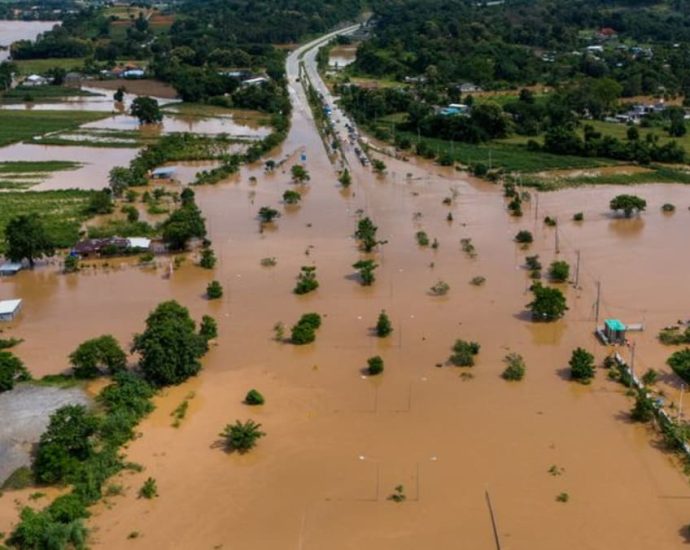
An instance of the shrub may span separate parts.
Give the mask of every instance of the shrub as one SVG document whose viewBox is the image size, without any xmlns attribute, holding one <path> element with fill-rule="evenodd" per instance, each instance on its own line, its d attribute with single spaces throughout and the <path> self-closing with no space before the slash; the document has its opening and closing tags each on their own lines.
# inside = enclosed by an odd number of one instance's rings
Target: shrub
<svg viewBox="0 0 690 550">
<path fill-rule="evenodd" d="M 430 288 L 430 293 L 435 296 L 443 296 L 447 294 L 450 289 L 449 284 L 444 281 L 440 280 Z"/>
<path fill-rule="evenodd" d="M 570 267 L 568 263 L 564 261 L 555 261 L 550 265 L 549 272 L 549 276 L 553 281 L 558 282 L 564 282 L 568 280 Z"/>
<path fill-rule="evenodd" d="M 680 350 L 675 352 L 667 359 L 667 363 L 678 376 L 687 383 L 690 383 L 690 348 L 685 348 L 684 350 Z"/>
<path fill-rule="evenodd" d="M 212 269 L 215 267 L 217 260 L 214 251 L 210 248 L 206 248 L 202 250 L 200 259 L 199 266 L 206 269 Z"/>
<path fill-rule="evenodd" d="M 261 393 L 255 389 L 252 389 L 246 394 L 244 402 L 248 405 L 262 405 L 265 403 L 265 399 Z"/>
<path fill-rule="evenodd" d="M 151 477 L 147 478 L 142 486 L 139 490 L 139 497 L 141 498 L 152 499 L 158 496 L 157 485 L 156 480 Z"/>
<path fill-rule="evenodd" d="M 470 284 L 474 286 L 482 286 L 486 283 L 486 278 L 483 276 L 475 276 L 470 280 Z"/>
<path fill-rule="evenodd" d="M 209 300 L 220 299 L 223 295 L 223 289 L 219 281 L 215 280 L 210 282 L 207 286 L 207 296 Z"/>
<path fill-rule="evenodd" d="M 511 381 L 519 381 L 523 379 L 525 373 L 526 367 L 522 356 L 516 353 L 510 353 L 504 358 L 504 362 L 507 365 L 501 376 L 506 380 Z"/>
<path fill-rule="evenodd" d="M 264 206 L 260 208 L 258 215 L 259 218 L 262 223 L 272 223 L 274 219 L 280 217 L 280 212 L 272 208 Z"/>
<path fill-rule="evenodd" d="M 578 347 L 573 351 L 569 363 L 571 370 L 571 379 L 585 383 L 589 383 L 594 376 L 595 372 L 594 356 L 583 348 Z"/>
<path fill-rule="evenodd" d="M 267 258 L 262 258 L 260 261 L 261 266 L 266 267 L 273 267 L 277 265 L 277 259 L 274 257 L 265 257 Z"/>
<path fill-rule="evenodd" d="M 368 374 L 374 376 L 372 375 L 377 375 L 382 373 L 384 369 L 384 363 L 383 359 L 379 356 L 373 356 L 367 360 L 368 368 Z"/>
<path fill-rule="evenodd" d="M 301 295 L 306 294 L 315 290 L 320 286 L 316 278 L 316 267 L 312 266 L 302 266 L 298 278 L 297 283 L 293 291 L 296 294 Z"/>
<path fill-rule="evenodd" d="M 223 440 L 228 451 L 236 451 L 243 454 L 254 448 L 259 439 L 265 436 L 265 432 L 260 430 L 261 424 L 256 423 L 250 419 L 243 423 L 238 420 L 233 424 L 228 424 L 220 435 Z"/>
<path fill-rule="evenodd" d="M 382 310 L 378 318 L 375 329 L 376 335 L 381 338 L 385 337 L 391 334 L 393 330 L 392 324 L 385 310 Z"/>
<path fill-rule="evenodd" d="M 41 549 L 52 549 L 73 548 L 77 550 L 82 550 L 86 548 L 86 539 L 87 531 L 81 518 L 67 523 L 62 523 L 57 520 L 46 510 L 37 511 L 25 506 L 20 513 L 20 522 L 7 540 L 8 545 L 24 550 Z"/>
<path fill-rule="evenodd" d="M 471 258 L 475 258 L 477 255 L 476 249 L 470 238 L 464 238 L 460 240 L 462 250 L 466 254 Z"/>
<path fill-rule="evenodd" d="M 650 368 L 642 375 L 641 380 L 645 386 L 651 386 L 657 382 L 659 376 L 657 370 Z"/>
<path fill-rule="evenodd" d="M 426 232 L 422 231 L 418 231 L 415 236 L 418 244 L 418 245 L 424 247 L 428 246 L 430 243 L 429 238 Z"/>
<path fill-rule="evenodd" d="M 8 351 L 0 351 L 0 392 L 8 391 L 13 389 L 15 383 L 30 380 L 31 376 L 21 360 L 12 353 Z"/>
<path fill-rule="evenodd" d="M 208 315 L 204 315 L 200 324 L 199 335 L 207 342 L 218 337 L 218 329 L 216 320 L 212 317 Z"/>
<path fill-rule="evenodd" d="M 289 205 L 293 205 L 298 204 L 301 200 L 301 195 L 299 192 L 292 190 L 286 190 L 283 194 L 283 200 L 285 204 Z"/>
<path fill-rule="evenodd" d="M 578 212 L 573 215 L 573 221 L 579 222 L 584 220 L 584 215 L 582 212 Z"/>
<path fill-rule="evenodd" d="M 291 343 L 298 345 L 303 345 L 311 343 L 315 340 L 316 335 L 315 332 L 321 325 L 321 318 L 319 314 L 313 313 L 309 313 L 302 316 L 296 325 L 293 326 L 291 330 Z"/>
<path fill-rule="evenodd" d="M 516 242 L 522 244 L 529 244 L 533 242 L 533 237 L 531 232 L 527 230 L 521 230 L 516 234 L 515 239 Z"/>
<path fill-rule="evenodd" d="M 112 335 L 105 335 L 100 337 L 88 340 L 82 343 L 69 357 L 76 378 L 87 379 L 94 378 L 100 375 L 103 368 L 112 374 L 125 370 L 127 357 L 117 341 Z"/>
<path fill-rule="evenodd" d="M 79 258 L 73 255 L 69 255 L 65 257 L 63 265 L 63 273 L 73 273 L 79 271 Z"/>
<path fill-rule="evenodd" d="M 675 210 L 676 209 L 674 205 L 670 203 L 666 203 L 662 205 L 661 210 L 666 213 L 673 213 Z"/>
<path fill-rule="evenodd" d="M 452 349 L 453 353 L 450 357 L 449 361 L 455 366 L 462 367 L 470 367 L 475 365 L 474 357 L 479 353 L 480 347 L 479 343 L 474 342 L 470 342 L 458 339 L 455 343 Z"/>
<path fill-rule="evenodd" d="M 563 492 L 556 496 L 556 501 L 562 503 L 567 503 L 569 500 L 569 495 L 567 492 Z"/>
<path fill-rule="evenodd" d="M 636 396 L 635 404 L 630 414 L 633 421 L 638 422 L 645 423 L 653 420 L 655 412 L 654 406 L 652 400 L 644 394 L 640 392 Z"/>
<path fill-rule="evenodd" d="M 527 306 L 531 311 L 533 321 L 543 321 L 547 322 L 555 320 L 563 316 L 568 309 L 565 297 L 559 289 L 544 287 L 539 283 L 534 283 L 531 288 L 534 298 Z"/>
<path fill-rule="evenodd" d="M 538 271 L 542 269 L 542 265 L 537 254 L 532 256 L 526 256 L 525 260 L 528 270 L 533 271 Z"/>
<path fill-rule="evenodd" d="M 549 216 L 546 216 L 544 219 L 544 224 L 550 227 L 554 227 L 557 225 L 557 221 L 556 219 Z"/>
<path fill-rule="evenodd" d="M 363 286 L 371 286 L 375 282 L 375 278 L 374 271 L 378 266 L 373 260 L 368 259 L 366 260 L 360 260 L 351 266 L 359 271 L 360 283 Z"/>
</svg>

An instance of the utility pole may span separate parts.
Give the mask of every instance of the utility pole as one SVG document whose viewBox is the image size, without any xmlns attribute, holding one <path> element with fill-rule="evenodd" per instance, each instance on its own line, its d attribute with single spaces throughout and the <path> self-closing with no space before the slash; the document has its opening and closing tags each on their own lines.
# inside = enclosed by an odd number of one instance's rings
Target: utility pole
<svg viewBox="0 0 690 550">
<path fill-rule="evenodd" d="M 679 409 L 678 410 L 677 420 L 679 423 L 682 419 L 683 413 L 683 395 L 685 388 L 686 390 L 686 386 L 683 382 L 680 387 Z"/>
<path fill-rule="evenodd" d="M 600 307 L 601 285 L 600 281 L 597 281 L 597 296 L 595 306 L 595 320 L 598 326 Z"/>
<path fill-rule="evenodd" d="M 535 223 L 538 219 L 539 203 L 539 193 L 537 192 L 535 193 L 536 197 L 535 218 Z"/>
<path fill-rule="evenodd" d="M 580 261 L 580 252 L 578 249 L 577 254 L 576 271 L 574 287 L 577 289 L 579 285 L 579 281 Z"/>
<path fill-rule="evenodd" d="M 558 254 L 560 253 L 559 240 L 559 233 L 558 226 L 556 226 L 555 235 L 555 253 Z"/>
<path fill-rule="evenodd" d="M 631 348 L 631 353 L 630 368 L 631 376 L 633 379 L 633 385 L 634 383 L 634 377 L 635 379 L 634 370 L 635 358 L 636 344 L 637 343 L 633 342 Z"/>
</svg>

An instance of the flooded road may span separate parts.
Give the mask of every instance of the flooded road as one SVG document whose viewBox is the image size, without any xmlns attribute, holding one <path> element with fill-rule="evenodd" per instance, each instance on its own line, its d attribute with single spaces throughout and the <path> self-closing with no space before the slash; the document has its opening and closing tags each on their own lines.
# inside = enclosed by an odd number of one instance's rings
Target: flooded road
<svg viewBox="0 0 690 550">
<path fill-rule="evenodd" d="M 632 403 L 601 368 L 590 387 L 567 381 L 567 363 L 573 348 L 584 345 L 601 360 L 607 352 L 593 337 L 596 281 L 602 281 L 602 317 L 618 316 L 625 322 L 645 322 L 646 332 L 634 336 L 640 368 L 650 365 L 665 372 L 661 385 L 672 399 L 675 380 L 661 363 L 670 352 L 654 341 L 658 329 L 690 312 L 686 278 L 690 257 L 684 253 L 690 221 L 690 189 L 682 186 L 639 186 L 633 191 L 648 200 L 648 211 L 638 220 L 613 219 L 607 211 L 610 198 L 631 188 L 597 187 L 540 194 L 538 215 L 535 196 L 522 219 L 509 217 L 499 188 L 424 161 L 403 162 L 385 158 L 389 174 L 379 177 L 354 164 L 351 189 L 339 188 L 299 87 L 290 79 L 294 111 L 291 134 L 273 158 L 290 160 L 273 174 L 264 174 L 261 164 L 245 167 L 227 183 L 195 189 L 219 262 L 214 272 L 195 267 L 193 257 L 167 280 L 163 269 L 139 269 L 131 259 L 63 276 L 55 264 L 0 281 L 0 298 L 24 297 L 24 311 L 6 333 L 26 340 L 16 351 L 36 376 L 67 369 L 67 355 L 84 339 L 112 332 L 125 346 L 143 325 L 146 314 L 162 300 L 176 298 L 198 319 L 205 313 L 218 319 L 220 336 L 199 377 L 156 398 L 157 410 L 139 426 L 142 436 L 127 446 L 127 458 L 145 466 L 144 472 L 121 475 L 125 493 L 95 507 L 90 521 L 93 548 L 200 548 L 334 550 L 447 548 L 496 549 L 485 491 L 489 491 L 503 548 L 538 550 L 685 548 L 690 488 L 674 458 L 659 449 L 653 434 L 627 420 Z M 570 309 L 563 321 L 539 326 L 526 320 L 525 306 L 530 300 L 524 255 L 539 254 L 545 266 L 557 257 L 574 265 L 578 249 L 581 259 L 579 288 L 562 284 Z M 369 288 L 359 286 L 351 265 L 361 257 L 352 236 L 360 210 L 374 220 L 385 243 L 376 254 L 376 282 Z M 267 434 L 247 456 L 228 455 L 218 448 L 218 434 L 228 422 L 249 417 L 261 423 Z M 281 320 L 288 328 L 308 310 L 324 315 L 315 345 L 299 347 L 274 341 L 272 327 Z M 291 187 L 288 169 L 304 152 L 311 178 L 298 208 L 281 205 L 281 194 Z M 482 344 L 475 368 L 466 369 L 444 366 L 456 337 Z M 525 356 L 526 379 L 513 385 L 501 379 L 504 356 L 512 350 Z M 302 265 L 316 265 L 320 288 L 314 293 L 298 297 L 291 292 Z M 382 341 L 370 332 L 382 308 L 390 315 L 395 332 Z M 261 233 L 255 214 L 261 206 L 278 207 L 283 216 Z M 375 379 L 361 375 L 368 356 L 382 355 L 386 371 Z M 0 496 L 0 531 L 8 531 L 14 495 Z M 202 295 L 209 280 L 218 279 L 226 290 L 223 299 L 209 303 Z M 156 478 L 160 498 L 137 499 L 137 490 L 148 476 Z M 194 390 L 187 417 L 176 429 L 169 414 Z M 266 395 L 266 405 L 251 409 L 241 402 L 250 387 Z M 536 240 L 526 251 L 512 241 L 518 229 L 530 229 Z M 422 229 L 439 242 L 437 250 L 418 247 L 414 235 Z M 441 279 L 451 286 L 446 297 L 430 297 L 428 288 Z M 559 219 L 559 253 L 555 249 L 555 230 L 540 222 L 546 214 Z M 471 238 L 478 255 L 472 259 L 460 249 L 460 239 Z M 408 498 L 401 504 L 387 498 L 401 483 Z M 659 211 L 664 201 L 677 204 L 671 217 Z M 475 275 L 487 278 L 480 288 L 468 283 Z M 276 257 L 276 267 L 261 267 L 264 257 Z M 569 221 L 578 210 L 585 214 L 582 224 Z M 567 504 L 555 499 L 561 492 L 570 495 Z M 297 67 L 297 55 L 292 54 L 287 67 Z"/>
</svg>

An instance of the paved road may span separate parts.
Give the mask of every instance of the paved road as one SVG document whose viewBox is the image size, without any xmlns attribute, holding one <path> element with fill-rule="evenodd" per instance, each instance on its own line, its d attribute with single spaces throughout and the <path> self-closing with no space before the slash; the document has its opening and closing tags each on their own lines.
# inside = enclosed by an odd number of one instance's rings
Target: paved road
<svg viewBox="0 0 690 550">
<path fill-rule="evenodd" d="M 289 82 L 289 90 L 294 109 L 301 111 L 309 118 L 313 118 L 303 86 L 298 80 L 300 76 L 300 61 L 304 63 L 304 68 L 313 86 L 322 96 L 326 105 L 332 109 L 331 118 L 336 134 L 343 145 L 342 149 L 350 164 L 360 163 L 354 150 L 355 145 L 350 142 L 348 125 L 356 132 L 354 124 L 336 104 L 335 99 L 319 75 L 316 58 L 319 49 L 336 36 L 355 33 L 360 27 L 360 23 L 327 34 L 298 48 L 289 55 L 287 61 L 287 75 Z"/>
</svg>

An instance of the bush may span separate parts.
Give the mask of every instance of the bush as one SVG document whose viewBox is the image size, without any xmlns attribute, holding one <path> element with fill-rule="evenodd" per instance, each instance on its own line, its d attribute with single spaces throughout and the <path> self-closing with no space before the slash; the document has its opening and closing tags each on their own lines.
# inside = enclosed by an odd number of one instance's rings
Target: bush
<svg viewBox="0 0 690 550">
<path fill-rule="evenodd" d="M 678 376 L 686 383 L 690 383 L 690 348 L 685 348 L 684 350 L 676 351 L 667 359 L 667 363 Z"/>
<path fill-rule="evenodd" d="M 666 213 L 673 213 L 675 210 L 676 209 L 674 205 L 669 203 L 666 203 L 662 205 L 661 210 Z"/>
<path fill-rule="evenodd" d="M 529 244 L 533 242 L 533 236 L 531 232 L 527 230 L 521 230 L 516 234 L 515 239 L 516 242 L 522 244 Z"/>
<path fill-rule="evenodd" d="M 378 375 L 382 373 L 384 369 L 384 363 L 383 359 L 379 356 L 375 356 L 367 359 L 368 368 L 367 370 L 369 375 Z"/>
<path fill-rule="evenodd" d="M 594 376 L 595 372 L 594 356 L 583 348 L 578 347 L 573 351 L 569 363 L 571 370 L 571 377 L 573 380 L 577 380 L 583 383 L 589 383 Z"/>
<path fill-rule="evenodd" d="M 73 273 L 79 271 L 79 258 L 73 255 L 69 255 L 65 257 L 63 265 L 63 273 Z"/>
<path fill-rule="evenodd" d="M 86 548 L 86 539 L 87 531 L 81 518 L 67 523 L 62 523 L 53 518 L 47 510 L 38 512 L 25 506 L 20 513 L 20 522 L 7 540 L 7 544 L 22 550 L 54 549 L 73 548 L 77 550 L 82 550 Z"/>
<path fill-rule="evenodd" d="M 430 293 L 436 296 L 443 296 L 448 293 L 450 289 L 450 285 L 444 281 L 440 280 L 430 288 Z"/>
<path fill-rule="evenodd" d="M 526 367 L 522 356 L 516 353 L 510 353 L 503 359 L 507 366 L 505 370 L 503 371 L 502 376 L 505 380 L 512 381 L 519 381 L 523 379 L 526 369 Z"/>
<path fill-rule="evenodd" d="M 141 498 L 152 499 L 158 496 L 157 485 L 156 480 L 151 477 L 147 478 L 142 486 L 139 490 L 139 497 Z"/>
<path fill-rule="evenodd" d="M 632 421 L 644 423 L 648 422 L 654 419 L 655 411 L 652 400 L 643 393 L 637 393 L 635 404 L 630 414 Z"/>
<path fill-rule="evenodd" d="M 470 280 L 470 284 L 474 286 L 482 286 L 486 283 L 486 278 L 483 276 L 475 276 Z"/>
<path fill-rule="evenodd" d="M 76 350 L 70 354 L 69 358 L 76 378 L 85 379 L 95 378 L 101 374 L 101 369 L 106 369 L 109 374 L 113 374 L 125 370 L 127 358 L 126 354 L 122 349 L 116 339 L 111 335 L 103 335 L 103 336 L 85 341 Z"/>
<path fill-rule="evenodd" d="M 379 315 L 375 329 L 376 335 L 381 338 L 388 336 L 392 333 L 393 329 L 391 322 L 385 310 L 382 310 Z"/>
<path fill-rule="evenodd" d="M 0 392 L 8 391 L 13 389 L 15 383 L 30 380 L 31 376 L 21 360 L 12 353 L 8 351 L 0 351 Z"/>
<path fill-rule="evenodd" d="M 243 423 L 238 420 L 233 424 L 228 424 L 220 435 L 224 440 L 225 446 L 230 451 L 236 451 L 243 454 L 254 448 L 259 439 L 265 436 L 265 432 L 260 430 L 261 424 L 256 423 L 250 419 Z"/>
<path fill-rule="evenodd" d="M 573 215 L 573 221 L 579 222 L 584 220 L 584 215 L 582 212 L 578 212 Z"/>
<path fill-rule="evenodd" d="M 427 233 L 423 231 L 418 231 L 415 236 L 418 244 L 418 245 L 424 247 L 428 246 L 430 243 L 429 237 L 428 237 Z"/>
<path fill-rule="evenodd" d="M 462 367 L 470 367 L 475 365 L 474 358 L 479 352 L 481 346 L 475 342 L 469 342 L 457 339 L 453 347 L 453 353 L 450 357 L 449 361 L 455 366 Z"/>
<path fill-rule="evenodd" d="M 208 315 L 204 315 L 200 325 L 199 334 L 203 339 L 207 341 L 217 338 L 218 332 L 217 323 L 215 319 Z"/>
<path fill-rule="evenodd" d="M 212 269 L 215 267 L 217 260 L 214 251 L 210 248 L 206 248 L 202 250 L 200 259 L 199 266 L 206 269 Z"/>
<path fill-rule="evenodd" d="M 537 254 L 532 256 L 526 256 L 526 259 L 525 259 L 528 270 L 533 271 L 538 271 L 542 269 L 542 265 Z"/>
<path fill-rule="evenodd" d="M 265 399 L 261 393 L 255 389 L 252 389 L 246 394 L 244 402 L 248 405 L 262 405 L 265 403 Z"/>
<path fill-rule="evenodd" d="M 291 330 L 291 343 L 298 345 L 304 345 L 314 342 L 316 336 L 315 331 L 321 326 L 321 318 L 319 314 L 313 313 L 309 313 L 302 316 L 296 325 L 293 326 Z"/>
<path fill-rule="evenodd" d="M 567 281 L 569 277 L 569 270 L 570 268 L 568 263 L 564 261 L 555 261 L 550 265 L 549 272 L 549 277 L 555 282 L 559 282 L 561 283 Z"/>
<path fill-rule="evenodd" d="M 219 281 L 215 280 L 210 282 L 207 286 L 207 291 L 206 289 L 207 296 L 209 300 L 213 300 L 221 298 L 223 295 L 223 289 Z"/>
<path fill-rule="evenodd" d="M 563 316 L 568 309 L 565 297 L 559 289 L 544 287 L 539 283 L 534 283 L 531 288 L 534 298 L 527 306 L 531 311 L 533 321 L 544 321 L 546 322 L 553 321 Z"/>
<path fill-rule="evenodd" d="M 285 204 L 290 205 L 294 205 L 299 203 L 302 197 L 300 193 L 296 191 L 292 190 L 286 190 L 283 195 L 283 200 Z"/>
<path fill-rule="evenodd" d="M 298 278 L 297 283 L 293 291 L 295 294 L 300 295 L 306 294 L 315 290 L 319 287 L 319 283 L 316 277 L 316 267 L 312 266 L 302 266 Z"/>
<path fill-rule="evenodd" d="M 378 266 L 373 260 L 368 259 L 366 260 L 360 260 L 351 266 L 359 271 L 360 281 L 361 286 L 371 286 L 375 282 L 375 278 L 374 271 Z"/>
</svg>

